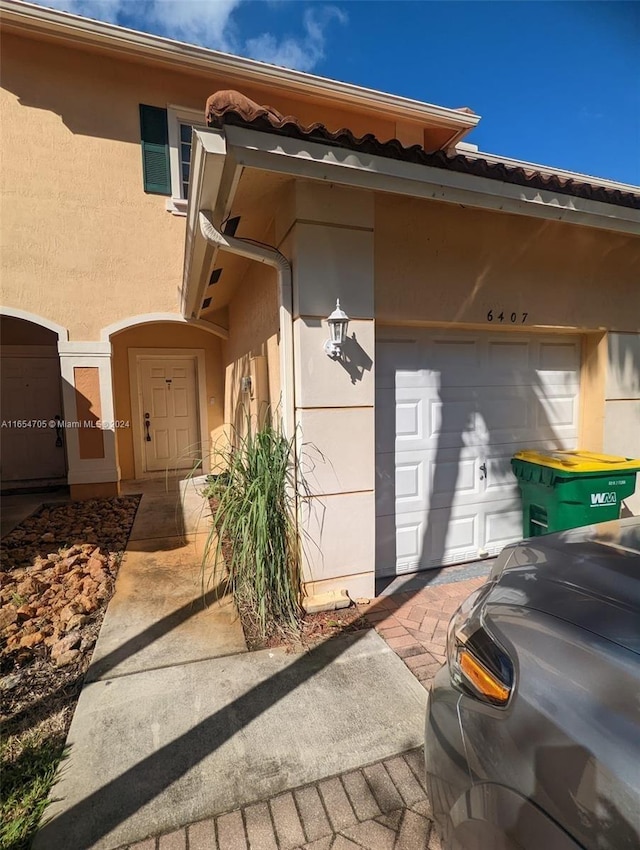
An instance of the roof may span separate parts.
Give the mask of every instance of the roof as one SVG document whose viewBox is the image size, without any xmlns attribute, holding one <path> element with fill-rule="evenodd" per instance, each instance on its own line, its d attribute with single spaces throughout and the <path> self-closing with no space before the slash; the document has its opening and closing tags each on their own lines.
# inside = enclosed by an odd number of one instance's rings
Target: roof
<svg viewBox="0 0 640 850">
<path fill-rule="evenodd" d="M 406 147 L 397 139 L 382 141 L 372 134 L 356 137 L 347 127 L 332 131 L 320 122 L 305 126 L 294 116 L 284 116 L 272 107 L 259 105 L 237 91 L 217 91 L 207 101 L 205 114 L 208 126 L 221 128 L 226 124 L 246 127 L 271 133 L 348 149 L 373 155 L 405 161 L 514 184 L 640 210 L 640 189 L 582 175 L 568 176 L 564 173 L 525 164 L 511 164 L 494 156 L 485 159 L 481 153 L 463 153 L 443 150 L 427 151 L 419 145 Z"/>
</svg>

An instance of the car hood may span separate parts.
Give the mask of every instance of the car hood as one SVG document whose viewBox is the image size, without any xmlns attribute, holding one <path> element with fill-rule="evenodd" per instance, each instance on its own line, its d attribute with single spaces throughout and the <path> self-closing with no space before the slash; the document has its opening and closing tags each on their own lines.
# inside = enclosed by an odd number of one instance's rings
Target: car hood
<svg viewBox="0 0 640 850">
<path fill-rule="evenodd" d="M 640 524 L 623 542 L 630 545 L 622 545 L 618 537 L 612 541 L 606 538 L 606 528 L 593 535 L 582 533 L 559 535 L 524 542 L 512 548 L 487 600 L 489 604 L 514 604 L 548 614 L 590 631 L 635 653 L 640 654 L 640 554 L 635 549 L 636 534 L 640 538 Z"/>
</svg>

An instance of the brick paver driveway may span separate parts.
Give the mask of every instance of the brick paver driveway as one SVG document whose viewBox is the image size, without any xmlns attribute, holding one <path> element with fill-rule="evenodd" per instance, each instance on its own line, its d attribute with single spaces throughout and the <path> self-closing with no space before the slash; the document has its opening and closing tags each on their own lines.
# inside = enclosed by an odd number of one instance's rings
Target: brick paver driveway
<svg viewBox="0 0 640 850">
<path fill-rule="evenodd" d="M 428 586 L 418 591 L 396 594 L 376 599 L 367 618 L 389 645 L 401 658 L 418 679 L 426 688 L 445 660 L 447 627 L 451 616 L 465 598 L 486 580 L 480 577 L 434 586 Z"/>
<path fill-rule="evenodd" d="M 129 850 L 440 850 L 440 843 L 431 819 L 431 808 L 426 796 L 422 751 L 418 749 L 361 768 L 186 827 L 130 846 Z M 367 619 L 426 688 L 445 659 L 447 625 L 452 614 L 467 595 L 483 583 L 484 578 L 474 578 L 379 598 L 372 603 Z"/>
</svg>

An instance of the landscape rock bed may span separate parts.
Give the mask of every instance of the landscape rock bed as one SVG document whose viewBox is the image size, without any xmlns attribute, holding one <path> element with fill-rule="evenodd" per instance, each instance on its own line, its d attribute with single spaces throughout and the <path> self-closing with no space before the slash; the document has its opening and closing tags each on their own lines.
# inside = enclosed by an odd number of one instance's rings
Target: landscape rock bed
<svg viewBox="0 0 640 850">
<path fill-rule="evenodd" d="M 43 506 L 2 539 L 0 607 L 0 695 L 3 735 L 0 744 L 0 768 L 3 778 L 3 798 L 0 802 L 0 845 L 14 850 L 27 850 L 42 815 L 59 760 L 63 754 L 66 737 L 109 599 L 113 593 L 116 576 L 134 522 L 140 495 Z"/>
<path fill-rule="evenodd" d="M 57 681 L 64 688 L 64 681 L 81 679 L 88 665 L 107 603 L 113 593 L 116 575 L 131 529 L 139 501 L 138 495 L 111 499 L 98 499 L 54 505 L 45 505 L 3 538 L 1 555 L 2 587 L 0 595 L 0 687 L 3 697 L 5 718 L 24 711 L 28 703 L 50 690 L 51 681 L 45 687 L 45 680 Z"/>
</svg>

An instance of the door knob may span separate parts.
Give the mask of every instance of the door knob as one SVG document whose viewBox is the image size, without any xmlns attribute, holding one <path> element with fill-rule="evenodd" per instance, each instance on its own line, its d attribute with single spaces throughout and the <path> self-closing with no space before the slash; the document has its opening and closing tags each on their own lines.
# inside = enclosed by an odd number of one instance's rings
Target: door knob
<svg viewBox="0 0 640 850">
<path fill-rule="evenodd" d="M 487 469 L 486 462 L 482 464 L 481 464 L 479 468 L 481 473 L 480 478 L 480 480 L 483 480 L 487 478 Z"/>
<path fill-rule="evenodd" d="M 148 412 L 144 414 L 144 424 L 146 431 L 146 435 L 145 440 L 149 442 L 151 441 L 150 430 L 150 415 Z"/>
</svg>

